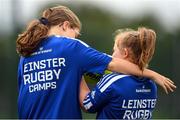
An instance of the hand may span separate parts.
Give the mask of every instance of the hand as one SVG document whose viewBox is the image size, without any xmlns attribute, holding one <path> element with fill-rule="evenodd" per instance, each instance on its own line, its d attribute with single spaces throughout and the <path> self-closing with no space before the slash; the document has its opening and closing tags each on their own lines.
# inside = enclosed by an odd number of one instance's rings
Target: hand
<svg viewBox="0 0 180 120">
<path fill-rule="evenodd" d="M 166 77 L 159 74 L 157 74 L 159 75 L 155 77 L 154 81 L 164 89 L 167 95 L 169 92 L 169 91 L 172 92 L 174 92 L 174 89 L 176 89 L 176 86 L 175 86 L 173 81 Z"/>
</svg>

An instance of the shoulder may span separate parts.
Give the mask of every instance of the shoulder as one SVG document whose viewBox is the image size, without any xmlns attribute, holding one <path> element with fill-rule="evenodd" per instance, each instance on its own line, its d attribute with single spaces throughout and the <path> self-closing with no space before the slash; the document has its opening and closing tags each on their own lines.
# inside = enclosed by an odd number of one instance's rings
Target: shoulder
<svg viewBox="0 0 180 120">
<path fill-rule="evenodd" d="M 84 45 L 82 46 L 89 47 L 89 45 L 82 41 L 82 40 L 74 38 L 72 38 L 64 36 L 55 35 L 54 34 L 53 39 L 58 39 L 56 40 L 60 39 L 64 42 L 72 43 L 77 44 Z"/>
<path fill-rule="evenodd" d="M 108 88 L 112 86 L 115 82 L 127 77 L 131 76 L 129 75 L 127 75 L 121 74 L 112 73 L 110 74 L 103 75 L 103 76 L 97 84 L 98 89 L 102 92 L 103 92 Z"/>
<path fill-rule="evenodd" d="M 149 87 L 150 88 L 156 90 L 157 89 L 156 82 L 155 84 L 154 80 L 144 77 L 140 78 L 133 76 L 132 77 L 134 82 L 142 84 Z"/>
<path fill-rule="evenodd" d="M 152 80 L 148 78 L 147 79 L 147 85 L 148 83 L 150 87 L 151 86 L 155 89 L 157 89 L 156 82 L 155 84 L 154 80 Z"/>
<path fill-rule="evenodd" d="M 145 84 L 153 85 L 153 86 L 157 84 L 154 82 L 154 80 L 144 77 L 140 78 L 133 76 L 133 77 L 136 81 L 141 82 Z"/>
</svg>

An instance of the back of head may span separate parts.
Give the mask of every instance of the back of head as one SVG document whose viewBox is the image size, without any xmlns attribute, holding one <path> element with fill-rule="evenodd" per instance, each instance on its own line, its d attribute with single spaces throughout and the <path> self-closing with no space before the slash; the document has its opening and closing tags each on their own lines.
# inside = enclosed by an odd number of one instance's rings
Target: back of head
<svg viewBox="0 0 180 120">
<path fill-rule="evenodd" d="M 141 70 L 142 70 L 147 67 L 153 55 L 155 50 L 156 34 L 152 29 L 148 29 L 144 27 L 139 27 L 137 31 L 131 29 L 121 32 L 115 36 L 119 35 L 118 36 L 123 34 L 124 36 L 121 43 L 121 47 L 126 48 L 128 49 L 130 61 L 138 65 Z"/>
<path fill-rule="evenodd" d="M 54 26 L 58 25 L 64 22 L 64 21 L 68 21 L 70 23 L 70 27 L 75 28 L 81 29 L 81 24 L 77 16 L 68 8 L 64 6 L 56 6 L 58 7 L 53 7 L 45 10 L 42 15 L 41 19 L 39 19 L 31 21 L 24 32 L 18 36 L 16 43 L 16 49 L 19 54 L 23 56 L 30 56 L 36 49 L 41 41 L 48 36 L 48 32 L 51 27 Z"/>
</svg>

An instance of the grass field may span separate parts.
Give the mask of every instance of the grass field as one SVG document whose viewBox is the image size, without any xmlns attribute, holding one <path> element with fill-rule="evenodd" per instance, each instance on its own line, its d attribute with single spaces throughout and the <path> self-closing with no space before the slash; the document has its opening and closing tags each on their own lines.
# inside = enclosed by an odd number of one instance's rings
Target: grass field
<svg viewBox="0 0 180 120">
<path fill-rule="evenodd" d="M 96 119 L 96 114 L 87 113 L 82 111 L 82 115 L 83 119 Z"/>
</svg>

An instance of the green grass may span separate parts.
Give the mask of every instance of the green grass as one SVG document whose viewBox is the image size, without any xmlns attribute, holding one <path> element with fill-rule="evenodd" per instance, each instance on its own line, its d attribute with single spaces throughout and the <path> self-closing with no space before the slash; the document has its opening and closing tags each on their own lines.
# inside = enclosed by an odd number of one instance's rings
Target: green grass
<svg viewBox="0 0 180 120">
<path fill-rule="evenodd" d="M 82 115 L 83 119 L 94 119 L 95 120 L 96 118 L 96 114 L 88 113 L 87 113 L 83 111 L 82 110 Z"/>
</svg>

